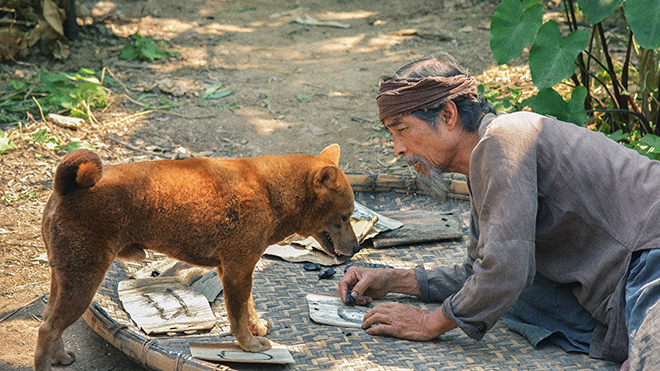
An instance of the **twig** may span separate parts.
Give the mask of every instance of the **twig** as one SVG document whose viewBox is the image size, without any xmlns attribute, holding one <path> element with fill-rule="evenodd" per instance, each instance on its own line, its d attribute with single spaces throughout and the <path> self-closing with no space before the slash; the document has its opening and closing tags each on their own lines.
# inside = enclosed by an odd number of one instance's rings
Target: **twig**
<svg viewBox="0 0 660 371">
<path fill-rule="evenodd" d="M 146 115 L 153 112 L 153 110 L 148 110 L 144 111 L 141 111 L 131 115 L 125 117 L 121 119 L 108 124 L 106 124 L 101 128 L 104 129 L 108 127 L 117 125 L 121 123 L 140 116 L 145 115 Z"/>
<path fill-rule="evenodd" d="M 212 118 L 216 116 L 215 114 L 211 114 L 202 116 L 188 116 L 172 112 L 158 109 L 154 109 L 153 112 L 157 112 L 167 114 L 173 115 L 181 118 L 190 119 L 199 119 Z"/>
<path fill-rule="evenodd" d="M 27 303 L 13 311 L 9 313 L 4 317 L 0 319 L 0 322 L 2 322 L 6 320 L 21 310 L 43 298 L 41 297 L 39 297 Z"/>
<path fill-rule="evenodd" d="M 131 144 L 120 140 L 110 135 L 106 135 L 106 137 L 110 140 L 114 142 L 122 145 L 132 150 L 151 155 L 156 156 L 167 159 L 171 159 L 171 156 L 169 156 L 159 153 L 142 149 Z"/>
<path fill-rule="evenodd" d="M 213 114 L 202 116 L 188 116 L 156 108 L 156 109 L 141 111 L 137 113 L 128 116 L 109 124 L 104 125 L 103 128 L 107 128 L 107 127 L 116 125 L 131 119 L 144 115 L 152 113 L 160 113 L 172 115 L 183 118 L 188 119 L 197 119 L 212 118 L 217 115 Z"/>
<path fill-rule="evenodd" d="M 42 108 L 40 104 L 37 99 L 33 96 L 32 98 L 37 105 L 39 109 L 41 117 L 44 122 L 46 122 L 45 116 L 44 116 Z"/>
</svg>

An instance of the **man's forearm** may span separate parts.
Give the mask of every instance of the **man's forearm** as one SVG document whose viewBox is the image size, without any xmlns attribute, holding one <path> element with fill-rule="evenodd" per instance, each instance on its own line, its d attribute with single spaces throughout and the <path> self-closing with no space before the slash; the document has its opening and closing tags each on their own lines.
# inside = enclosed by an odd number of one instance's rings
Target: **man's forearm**
<svg viewBox="0 0 660 371">
<path fill-rule="evenodd" d="M 420 297 L 420 292 L 416 276 L 414 270 L 410 269 L 396 269 L 392 279 L 390 292 L 395 293 L 411 295 L 415 296 Z"/>
</svg>

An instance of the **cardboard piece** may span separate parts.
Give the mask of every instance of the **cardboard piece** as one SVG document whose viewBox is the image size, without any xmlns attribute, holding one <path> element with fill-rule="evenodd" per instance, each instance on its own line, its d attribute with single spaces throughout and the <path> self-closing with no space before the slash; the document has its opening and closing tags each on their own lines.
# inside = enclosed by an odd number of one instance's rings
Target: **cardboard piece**
<svg viewBox="0 0 660 371">
<path fill-rule="evenodd" d="M 310 317 L 314 322 L 321 324 L 353 328 L 361 328 L 364 315 L 371 309 L 371 307 L 359 306 L 350 306 L 344 303 L 339 297 L 319 294 L 308 294 L 306 297 L 309 309 Z"/>
<path fill-rule="evenodd" d="M 399 211 L 389 212 L 381 212 L 385 216 L 396 217 L 397 220 L 403 223 L 402 227 L 396 229 L 383 232 L 372 238 L 373 244 L 375 248 L 398 246 L 406 244 L 412 244 L 452 239 L 458 239 L 463 237 L 462 226 L 458 218 L 454 215 L 440 213 L 436 211 L 424 210 L 412 210 L 403 212 Z"/>
<path fill-rule="evenodd" d="M 188 286 L 182 283 L 175 277 L 152 277 L 154 278 L 132 279 L 120 281 L 118 285 L 118 296 L 125 310 L 139 327 L 148 334 L 155 334 L 171 332 L 181 332 L 201 330 L 208 330 L 214 327 L 217 320 L 211 309 L 208 300 L 204 296 Z"/>
<path fill-rule="evenodd" d="M 350 257 L 342 257 L 330 256 L 323 252 L 319 243 L 312 237 L 304 238 L 298 235 L 294 235 L 279 244 L 269 246 L 264 253 L 266 255 L 276 256 L 286 261 L 299 263 L 302 262 L 317 263 L 326 266 L 330 266 L 342 264 Z M 360 244 L 365 240 L 372 238 L 382 232 L 400 228 L 403 224 L 400 222 L 371 210 L 355 201 L 355 208 L 351 220 L 352 226 Z"/>
<path fill-rule="evenodd" d="M 272 348 L 266 351 L 256 353 L 243 351 L 238 345 L 231 343 L 196 343 L 192 342 L 188 344 L 193 357 L 206 360 L 219 361 L 249 363 L 266 363 L 289 364 L 296 363 L 286 347 L 279 344 L 271 343 Z"/>
<path fill-rule="evenodd" d="M 218 296 L 222 291 L 223 288 L 222 283 L 215 269 L 209 271 L 200 278 L 192 283 L 191 287 L 206 297 L 209 302 L 213 302 Z"/>
</svg>

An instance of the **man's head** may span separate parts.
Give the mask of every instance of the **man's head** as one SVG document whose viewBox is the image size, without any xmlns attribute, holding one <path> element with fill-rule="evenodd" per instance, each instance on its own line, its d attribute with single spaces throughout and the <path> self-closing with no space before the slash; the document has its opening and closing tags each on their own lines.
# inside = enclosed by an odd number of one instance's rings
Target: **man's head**
<svg viewBox="0 0 660 371">
<path fill-rule="evenodd" d="M 452 57 L 445 53 L 435 55 L 414 61 L 404 66 L 395 73 L 383 77 L 377 98 L 381 120 L 390 130 L 394 138 L 395 153 L 404 156 L 407 162 L 415 165 L 415 169 L 428 177 L 435 173 L 446 171 L 459 172 L 467 174 L 469 167 L 469 155 L 473 140 L 467 141 L 466 137 L 475 138 L 479 122 L 484 113 L 494 113 L 493 107 L 478 98 L 476 80 L 467 73 Z M 467 154 L 465 148 L 470 148 Z"/>
</svg>

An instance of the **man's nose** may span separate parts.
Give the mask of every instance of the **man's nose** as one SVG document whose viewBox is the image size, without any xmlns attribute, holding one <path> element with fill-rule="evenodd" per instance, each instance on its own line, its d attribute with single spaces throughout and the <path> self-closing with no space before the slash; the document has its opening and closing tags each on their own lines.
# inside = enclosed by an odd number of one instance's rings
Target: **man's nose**
<svg viewBox="0 0 660 371">
<path fill-rule="evenodd" d="M 407 148 L 399 141 L 395 139 L 394 140 L 394 153 L 401 156 L 405 155 Z"/>
</svg>

